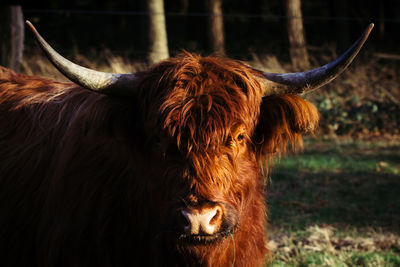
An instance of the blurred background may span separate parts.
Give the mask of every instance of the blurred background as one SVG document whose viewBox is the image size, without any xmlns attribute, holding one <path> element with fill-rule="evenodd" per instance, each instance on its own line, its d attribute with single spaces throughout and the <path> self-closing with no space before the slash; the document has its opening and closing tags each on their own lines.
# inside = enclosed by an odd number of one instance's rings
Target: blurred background
<svg viewBox="0 0 400 267">
<path fill-rule="evenodd" d="M 321 266 L 400 266 L 400 70 L 400 2 L 395 0 L 374 1 L 370 0 L 308 0 L 271 0 L 267 1 L 217 0 L 192 1 L 186 0 L 139 0 L 135 1 L 121 0 L 61 0 L 45 1 L 16 2 L 0 5 L 0 25 L 1 47 L 0 64 L 29 75 L 39 75 L 65 80 L 45 58 L 36 44 L 32 34 L 24 27 L 24 20 L 30 20 L 49 43 L 61 54 L 80 65 L 103 71 L 122 72 L 133 72 L 147 69 L 151 65 L 185 50 L 204 55 L 214 54 L 245 61 L 257 68 L 272 72 L 304 71 L 327 63 L 341 54 L 359 37 L 370 22 L 376 24 L 371 36 L 355 61 L 348 70 L 331 83 L 305 97 L 316 105 L 321 114 L 320 128 L 316 135 L 305 139 L 305 150 L 301 153 L 293 153 L 278 161 L 268 180 L 269 226 L 269 247 L 274 253 L 271 266 Z"/>
</svg>

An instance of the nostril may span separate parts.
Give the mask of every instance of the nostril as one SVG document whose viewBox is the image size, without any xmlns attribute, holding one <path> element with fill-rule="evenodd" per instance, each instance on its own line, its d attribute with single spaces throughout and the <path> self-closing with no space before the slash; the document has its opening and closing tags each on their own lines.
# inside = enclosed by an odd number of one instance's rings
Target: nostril
<svg viewBox="0 0 400 267">
<path fill-rule="evenodd" d="M 211 219 L 209 223 L 211 225 L 217 224 L 221 221 L 222 215 L 222 211 L 220 207 L 216 207 L 215 212 L 215 214 Z"/>
<path fill-rule="evenodd" d="M 190 218 L 189 220 L 188 213 L 186 211 L 182 210 L 181 210 L 177 217 L 178 217 L 177 220 L 178 225 L 182 226 L 184 229 L 190 227 Z"/>
</svg>

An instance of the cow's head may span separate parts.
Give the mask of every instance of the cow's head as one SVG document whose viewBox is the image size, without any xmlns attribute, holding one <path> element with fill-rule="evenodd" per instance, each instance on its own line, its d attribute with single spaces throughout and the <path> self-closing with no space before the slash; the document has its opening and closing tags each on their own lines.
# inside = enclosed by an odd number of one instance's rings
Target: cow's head
<svg viewBox="0 0 400 267">
<path fill-rule="evenodd" d="M 187 244 L 201 244 L 219 241 L 239 228 L 247 228 L 246 224 L 251 224 L 251 220 L 245 219 L 263 216 L 262 182 L 260 180 L 261 161 L 274 153 L 284 150 L 288 142 L 295 143 L 301 141 L 301 134 L 312 132 L 315 128 L 318 120 L 318 114 L 314 106 L 299 96 L 323 85 L 334 79 L 349 65 L 364 43 L 372 28 L 372 23 L 357 42 L 338 59 L 326 65 L 306 72 L 285 74 L 267 73 L 254 69 L 245 63 L 225 58 L 206 57 L 185 53 L 164 61 L 154 66 L 149 70 L 140 74 L 115 74 L 103 73 L 87 69 L 70 62 L 55 52 L 40 36 L 30 24 L 43 49 L 53 63 L 65 76 L 83 87 L 105 94 L 133 97 L 140 110 L 149 162 L 154 162 L 155 168 L 145 169 L 149 192 L 160 192 L 150 197 L 157 199 L 156 203 L 165 203 L 164 213 L 153 216 L 160 217 L 160 224 L 165 226 L 166 231 L 171 232 L 177 242 Z M 255 213 L 253 207 L 258 207 Z"/>
</svg>

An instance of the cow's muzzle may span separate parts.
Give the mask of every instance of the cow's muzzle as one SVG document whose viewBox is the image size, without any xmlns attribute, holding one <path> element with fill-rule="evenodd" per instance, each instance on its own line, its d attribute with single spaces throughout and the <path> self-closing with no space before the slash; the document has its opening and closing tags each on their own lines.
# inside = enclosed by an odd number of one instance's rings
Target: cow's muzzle
<svg viewBox="0 0 400 267">
<path fill-rule="evenodd" d="M 179 241 L 197 244 L 200 243 L 205 243 L 214 242 L 222 239 L 232 233 L 236 229 L 238 220 L 237 212 L 228 206 L 220 203 L 207 203 L 201 205 L 180 207 L 174 210 L 173 228 L 177 234 Z"/>
</svg>

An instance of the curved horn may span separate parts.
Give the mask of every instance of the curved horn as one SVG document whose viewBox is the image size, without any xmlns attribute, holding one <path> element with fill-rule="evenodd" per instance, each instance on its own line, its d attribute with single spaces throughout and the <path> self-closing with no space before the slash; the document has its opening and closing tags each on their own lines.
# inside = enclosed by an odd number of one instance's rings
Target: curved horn
<svg viewBox="0 0 400 267">
<path fill-rule="evenodd" d="M 314 90 L 328 83 L 334 79 L 348 67 L 360 50 L 367 39 L 374 25 L 372 22 L 366 29 L 359 39 L 343 54 L 335 60 L 323 66 L 308 71 L 302 72 L 281 74 L 275 73 L 261 73 L 268 80 L 274 82 L 264 93 L 265 96 L 273 94 L 282 94 L 286 93 L 301 94 Z"/>
<path fill-rule="evenodd" d="M 93 70 L 80 66 L 66 59 L 56 52 L 40 35 L 30 21 L 25 21 L 34 34 L 40 46 L 53 65 L 64 75 L 73 82 L 81 86 L 91 90 L 106 94 L 131 95 L 138 79 L 135 74 L 124 74 L 106 73 Z"/>
</svg>

